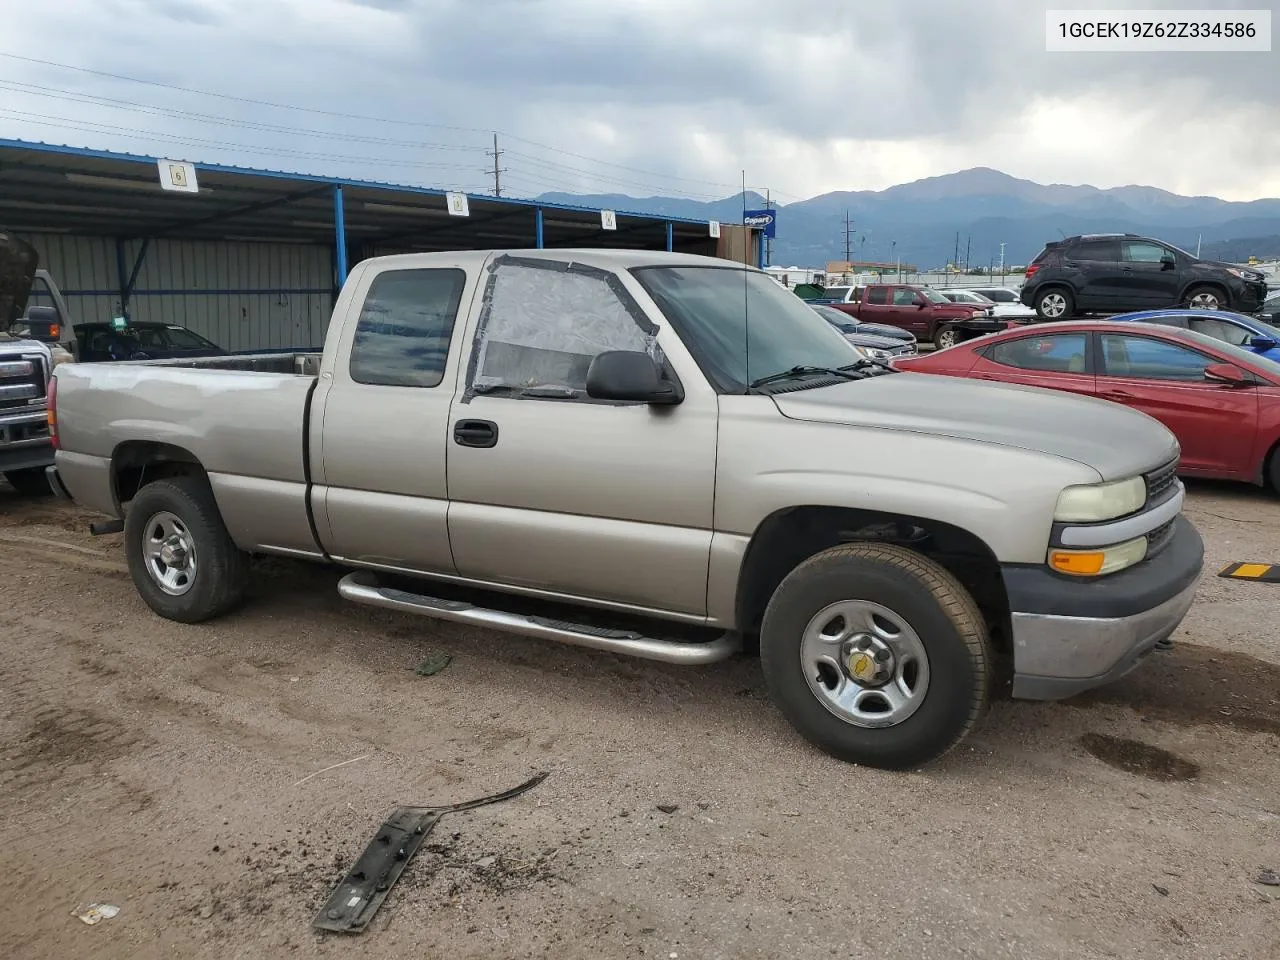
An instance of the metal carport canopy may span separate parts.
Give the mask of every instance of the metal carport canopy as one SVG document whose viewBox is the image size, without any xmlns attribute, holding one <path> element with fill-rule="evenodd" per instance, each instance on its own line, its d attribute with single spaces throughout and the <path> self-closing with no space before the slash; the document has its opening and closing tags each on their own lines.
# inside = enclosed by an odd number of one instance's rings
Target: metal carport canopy
<svg viewBox="0 0 1280 960">
<path fill-rule="evenodd" d="M 160 187 L 159 158 L 0 138 L 0 227 L 20 232 L 53 232 L 131 240 L 207 240 L 318 244 L 333 247 L 340 280 L 347 264 L 376 253 L 462 249 L 553 247 L 617 247 L 673 250 L 715 256 L 718 246 L 706 221 L 616 211 L 617 230 L 603 230 L 598 209 L 468 194 L 469 217 L 448 215 L 446 190 L 195 162 L 199 193 L 168 192 Z"/>
</svg>

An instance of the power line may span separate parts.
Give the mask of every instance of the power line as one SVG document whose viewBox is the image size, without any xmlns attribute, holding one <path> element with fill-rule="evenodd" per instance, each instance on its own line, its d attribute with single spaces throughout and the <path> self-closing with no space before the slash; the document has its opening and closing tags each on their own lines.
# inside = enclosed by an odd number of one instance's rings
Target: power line
<svg viewBox="0 0 1280 960">
<path fill-rule="evenodd" d="M 17 93 L 73 103 L 79 103 L 163 117 L 168 116 L 202 121 L 232 128 L 258 132 L 278 133 L 312 139 L 321 138 L 347 142 L 432 150 L 482 152 L 492 156 L 492 151 L 467 145 L 432 143 L 327 131 L 253 121 L 84 93 L 0 78 L 0 90 L 7 89 Z M 523 158 L 523 162 L 609 184 L 656 191 L 670 191 L 671 186 L 599 174 L 582 168 L 554 162 L 527 153 L 503 149 L 502 154 Z M 681 190 L 686 197 L 707 202 L 723 198 Z M 72 123 L 74 118 L 57 118 Z"/>
<path fill-rule="evenodd" d="M 473 127 L 356 114 L 240 96 L 146 79 L 7 52 L 0 50 L 0 57 L 100 77 L 229 101 L 340 119 L 412 127 L 491 135 L 494 131 Z M 505 138 L 551 152 L 598 164 L 662 179 L 704 184 L 710 186 L 728 187 L 736 184 L 659 173 L 573 152 L 507 133 L 502 133 Z M 798 196 L 784 191 L 778 191 L 787 195 Z"/>
<path fill-rule="evenodd" d="M 161 116 L 171 116 L 202 121 L 244 129 L 347 141 L 422 149 L 463 151 L 478 153 L 484 148 L 469 145 L 445 144 L 377 137 L 252 121 L 95 95 L 0 78 L 0 88 L 27 95 Z"/>
<path fill-rule="evenodd" d="M 272 156 L 429 169 L 471 169 L 460 162 L 451 163 L 343 155 L 295 150 L 283 147 L 262 147 L 256 145 L 163 133 L 155 131 L 15 110 L 6 107 L 0 109 L 0 114 L 35 124 L 92 133 L 112 133 L 135 137 L 145 137 L 157 141 L 185 145 L 219 147 Z"/>
</svg>

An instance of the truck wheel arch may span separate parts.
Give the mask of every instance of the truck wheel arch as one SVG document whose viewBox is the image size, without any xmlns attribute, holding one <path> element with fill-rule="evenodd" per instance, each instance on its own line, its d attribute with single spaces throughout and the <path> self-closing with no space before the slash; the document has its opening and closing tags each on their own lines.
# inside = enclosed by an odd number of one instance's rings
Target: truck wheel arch
<svg viewBox="0 0 1280 960">
<path fill-rule="evenodd" d="M 982 539 L 966 529 L 940 521 L 906 515 L 854 508 L 805 505 L 780 509 L 764 519 L 752 534 L 739 573 L 735 607 L 735 622 L 742 633 L 757 633 L 767 604 L 782 580 L 801 563 L 822 551 L 842 543 L 863 542 L 897 543 L 915 550 L 943 565 L 970 591 L 987 621 L 996 650 L 1011 653 L 1009 605 L 997 557 Z M 926 537 L 914 540 L 901 534 L 922 530 Z"/>
<path fill-rule="evenodd" d="M 122 513 L 123 505 L 131 500 L 145 483 L 164 478 L 193 474 L 208 477 L 205 468 L 193 453 L 177 445 L 152 441 L 126 441 L 116 447 L 111 456 L 111 487 L 118 513 Z"/>
</svg>

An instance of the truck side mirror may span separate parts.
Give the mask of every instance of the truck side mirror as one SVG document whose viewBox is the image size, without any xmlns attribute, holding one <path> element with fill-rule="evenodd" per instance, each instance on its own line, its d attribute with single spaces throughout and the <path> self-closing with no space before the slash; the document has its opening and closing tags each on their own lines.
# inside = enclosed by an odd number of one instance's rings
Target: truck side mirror
<svg viewBox="0 0 1280 960">
<path fill-rule="evenodd" d="M 11 325 L 11 330 L 23 327 L 23 335 L 30 339 L 46 343 L 59 343 L 63 335 L 60 316 L 56 308 L 45 306 L 29 306 L 25 316 Z"/>
<path fill-rule="evenodd" d="M 663 405 L 679 404 L 683 399 L 683 394 L 678 385 L 662 378 L 658 364 L 644 351 L 606 351 L 596 356 L 591 362 L 586 375 L 586 391 L 588 396 L 595 399 Z"/>
</svg>

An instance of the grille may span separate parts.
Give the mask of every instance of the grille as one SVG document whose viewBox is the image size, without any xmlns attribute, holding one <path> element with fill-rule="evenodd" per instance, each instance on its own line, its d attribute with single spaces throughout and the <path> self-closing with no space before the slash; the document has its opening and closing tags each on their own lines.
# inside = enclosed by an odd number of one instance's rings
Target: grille
<svg viewBox="0 0 1280 960">
<path fill-rule="evenodd" d="M 1171 520 L 1151 531 L 1148 535 L 1148 545 L 1147 556 L 1151 557 L 1164 548 L 1172 536 L 1175 520 Z"/>
<path fill-rule="evenodd" d="M 1174 460 L 1145 476 L 1147 488 L 1147 504 L 1157 503 L 1173 487 L 1177 478 L 1176 472 L 1178 461 Z"/>
<path fill-rule="evenodd" d="M 20 355 L 0 358 L 0 410 L 8 410 L 25 408 L 44 399 L 46 392 L 46 373 L 43 358 L 38 355 Z"/>
</svg>

